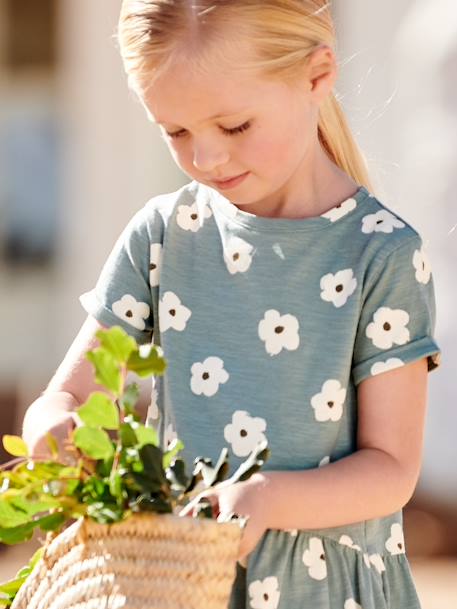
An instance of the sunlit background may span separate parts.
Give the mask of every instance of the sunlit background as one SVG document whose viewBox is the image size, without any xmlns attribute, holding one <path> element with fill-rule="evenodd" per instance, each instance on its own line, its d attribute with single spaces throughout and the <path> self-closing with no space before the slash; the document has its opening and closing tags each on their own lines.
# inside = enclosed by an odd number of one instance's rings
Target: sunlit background
<svg viewBox="0 0 457 609">
<path fill-rule="evenodd" d="M 190 180 L 175 166 L 165 146 L 136 99 L 128 91 L 114 37 L 121 0 L 0 0 L 0 434 L 19 432 L 24 410 L 44 389 L 86 317 L 77 296 L 93 287 L 106 257 L 127 221 L 151 196 L 176 189 Z M 367 157 L 378 198 L 414 226 L 422 235 L 433 268 L 437 306 L 436 339 L 442 350 L 442 366 L 429 376 L 429 402 L 422 473 L 415 495 L 405 510 L 406 545 L 424 609 L 457 608 L 457 326 L 454 319 L 457 290 L 457 5 L 455 0 L 388 0 L 379 3 L 362 0 L 334 0 L 333 5 L 339 36 L 337 51 L 340 68 L 337 90 L 359 143 Z M 29 548 L 0 549 L 0 581 L 13 574 L 31 552 Z"/>
</svg>

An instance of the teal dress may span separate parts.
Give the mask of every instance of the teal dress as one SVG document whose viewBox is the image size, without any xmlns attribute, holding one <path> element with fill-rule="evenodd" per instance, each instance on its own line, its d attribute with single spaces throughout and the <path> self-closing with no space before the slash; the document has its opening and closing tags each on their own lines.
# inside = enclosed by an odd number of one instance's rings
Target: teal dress
<svg viewBox="0 0 457 609">
<path fill-rule="evenodd" d="M 440 351 L 433 337 L 435 322 L 434 288 L 430 265 L 419 234 L 409 223 L 385 207 L 364 187 L 320 216 L 301 219 L 265 218 L 239 209 L 218 192 L 193 180 L 177 191 L 153 197 L 131 219 L 114 246 L 93 289 L 79 296 L 84 309 L 106 326 L 120 325 L 140 342 L 160 344 L 169 363 L 166 375 L 154 379 L 148 421 L 159 430 L 163 448 L 177 435 L 186 445 L 182 453 L 190 471 L 195 456 L 217 459 L 223 446 L 228 447 L 232 472 L 261 440 L 267 439 L 272 454 L 264 470 L 299 470 L 324 467 L 356 451 L 357 417 L 357 385 L 367 378 L 426 357 L 429 371 L 439 366 Z M 327 529 L 267 530 L 248 559 L 247 569 L 238 564 L 229 609 L 420 609 L 406 554 L 400 511 L 384 517 Z"/>
</svg>

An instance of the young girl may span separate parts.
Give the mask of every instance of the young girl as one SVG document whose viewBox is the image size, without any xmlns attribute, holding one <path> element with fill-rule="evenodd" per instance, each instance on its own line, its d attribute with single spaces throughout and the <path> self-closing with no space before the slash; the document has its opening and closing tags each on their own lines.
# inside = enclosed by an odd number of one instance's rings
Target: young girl
<svg viewBox="0 0 457 609">
<path fill-rule="evenodd" d="M 440 350 L 433 338 L 435 319 L 434 289 L 430 266 L 417 230 L 374 197 L 366 169 L 333 91 L 337 74 L 334 29 L 328 4 L 319 0 L 150 0 L 123 1 L 118 37 L 129 83 L 162 134 L 176 163 L 193 180 L 177 191 L 153 197 L 132 218 L 114 246 L 94 289 L 79 297 L 89 316 L 51 383 L 26 414 L 24 436 L 37 452 L 48 429 L 61 434 L 72 424 L 73 410 L 97 387 L 84 353 L 98 343 L 93 335 L 100 326 L 120 325 L 140 342 L 160 344 L 170 365 L 165 376 L 157 377 L 148 419 L 158 427 L 164 448 L 175 435 L 185 443 L 183 454 L 189 468 L 197 455 L 217 458 L 223 446 L 228 446 L 233 469 L 266 437 L 272 454 L 264 468 L 247 481 L 207 492 L 217 515 L 233 512 L 250 516 L 242 541 L 230 609 L 416 609 L 420 606 L 405 553 L 401 510 L 413 493 L 420 469 L 428 373 L 439 365 Z"/>
</svg>

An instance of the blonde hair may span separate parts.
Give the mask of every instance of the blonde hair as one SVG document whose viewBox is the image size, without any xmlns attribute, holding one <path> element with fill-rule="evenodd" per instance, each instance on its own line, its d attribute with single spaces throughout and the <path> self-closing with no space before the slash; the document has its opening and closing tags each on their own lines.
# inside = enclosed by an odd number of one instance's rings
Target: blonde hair
<svg viewBox="0 0 457 609">
<path fill-rule="evenodd" d="M 322 45 L 335 48 L 335 30 L 329 4 L 323 0 L 123 0 L 117 34 L 118 42 L 130 88 L 140 96 L 153 81 L 177 59 L 190 56 L 194 65 L 204 70 L 205 59 L 221 47 L 217 42 L 223 40 L 236 44 L 241 37 L 248 35 L 255 43 L 255 55 L 253 61 L 247 60 L 238 70 L 255 70 L 265 76 L 291 81 L 300 74 L 311 53 Z M 373 191 L 365 160 L 351 132 L 348 122 L 335 94 L 331 92 L 319 107 L 318 134 L 320 143 L 332 161 L 359 184 Z"/>
</svg>

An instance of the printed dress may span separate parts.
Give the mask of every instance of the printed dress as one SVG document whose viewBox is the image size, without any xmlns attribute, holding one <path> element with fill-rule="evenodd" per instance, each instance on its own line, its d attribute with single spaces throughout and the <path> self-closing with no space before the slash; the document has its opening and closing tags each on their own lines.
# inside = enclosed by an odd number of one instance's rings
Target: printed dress
<svg viewBox="0 0 457 609">
<path fill-rule="evenodd" d="M 228 447 L 232 472 L 262 439 L 268 439 L 271 455 L 264 470 L 298 470 L 323 467 L 356 451 L 357 386 L 365 379 L 427 356 L 429 371 L 439 366 L 440 351 L 434 339 L 435 313 L 433 278 L 421 238 L 411 225 L 383 205 L 363 186 L 351 197 L 320 216 L 302 219 L 264 218 L 239 209 L 217 191 L 193 181 L 176 191 L 151 198 L 132 218 L 114 245 L 94 289 L 79 296 L 84 309 L 106 326 L 120 325 L 140 342 L 160 344 L 169 363 L 165 376 L 155 378 L 148 421 L 159 429 L 163 448 L 177 435 L 185 445 L 182 455 L 190 472 L 196 456 L 211 457 L 215 463 L 223 446 Z M 267 530 L 248 559 L 247 569 L 238 564 L 229 609 L 416 609 L 420 607 L 405 551 L 401 511 L 385 517 L 334 528 L 305 530 Z"/>
</svg>

